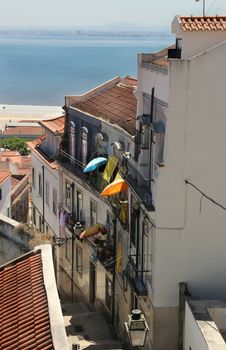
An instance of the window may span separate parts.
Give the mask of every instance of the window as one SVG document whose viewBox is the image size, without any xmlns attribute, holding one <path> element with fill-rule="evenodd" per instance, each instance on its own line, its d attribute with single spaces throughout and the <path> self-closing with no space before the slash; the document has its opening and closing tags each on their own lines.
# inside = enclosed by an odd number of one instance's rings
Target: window
<svg viewBox="0 0 226 350">
<path fill-rule="evenodd" d="M 105 300 L 106 306 L 107 306 L 109 310 L 111 310 L 112 300 L 112 282 L 106 275 L 105 284 Z"/>
<path fill-rule="evenodd" d="M 139 233 L 139 208 L 137 208 L 135 199 L 132 196 L 131 199 L 131 215 L 130 222 L 131 220 L 130 231 L 130 239 L 132 244 L 136 247 L 136 243 L 138 239 Z"/>
<path fill-rule="evenodd" d="M 66 240 L 65 247 L 65 257 L 69 262 L 71 261 L 72 251 L 72 241 L 70 240 Z"/>
<path fill-rule="evenodd" d="M 76 132 L 75 124 L 72 120 L 70 123 L 70 154 L 74 159 L 75 157 L 75 150 Z"/>
<path fill-rule="evenodd" d="M 38 184 L 39 182 L 38 192 L 41 197 L 43 192 L 42 187 L 42 176 L 39 172 L 38 182 L 39 180 Z"/>
<path fill-rule="evenodd" d="M 103 135 L 101 133 L 97 133 L 95 136 L 95 151 L 97 155 L 99 155 L 103 154 Z"/>
<path fill-rule="evenodd" d="M 34 206 L 33 205 L 32 212 L 32 217 L 33 225 L 36 225 L 36 210 Z"/>
<path fill-rule="evenodd" d="M 77 221 L 82 221 L 83 217 L 82 213 L 83 211 L 83 194 L 79 191 L 77 191 Z"/>
<path fill-rule="evenodd" d="M 150 131 L 148 126 L 143 124 L 144 123 L 140 123 L 140 127 L 141 139 L 141 147 L 144 148 L 149 148 L 149 135 Z"/>
<path fill-rule="evenodd" d="M 91 200 L 90 203 L 90 224 L 91 226 L 96 224 L 97 222 L 97 204 Z"/>
<path fill-rule="evenodd" d="M 88 129 L 85 127 L 83 127 L 82 130 L 82 138 L 81 136 L 82 140 L 82 162 L 85 166 L 87 164 L 88 148 Z"/>
<path fill-rule="evenodd" d="M 46 203 L 49 207 L 49 183 L 50 182 L 46 181 Z"/>
<path fill-rule="evenodd" d="M 82 248 L 78 246 L 76 246 L 76 269 L 79 274 L 82 275 Z"/>
<path fill-rule="evenodd" d="M 46 231 L 47 235 L 49 232 L 49 228 L 47 224 L 46 225 Z"/>
<path fill-rule="evenodd" d="M 68 208 L 71 209 L 71 186 L 69 182 L 67 181 L 65 181 L 65 203 Z"/>
<path fill-rule="evenodd" d="M 32 167 L 32 187 L 35 188 L 36 186 L 35 170 L 35 169 L 36 168 Z"/>
<path fill-rule="evenodd" d="M 0 187 L 0 201 L 2 198 L 2 189 Z"/>
<path fill-rule="evenodd" d="M 39 231 L 42 232 L 42 217 L 43 216 L 39 215 Z"/>
<path fill-rule="evenodd" d="M 53 189 L 53 212 L 56 216 L 57 214 L 57 191 L 54 187 Z"/>
</svg>

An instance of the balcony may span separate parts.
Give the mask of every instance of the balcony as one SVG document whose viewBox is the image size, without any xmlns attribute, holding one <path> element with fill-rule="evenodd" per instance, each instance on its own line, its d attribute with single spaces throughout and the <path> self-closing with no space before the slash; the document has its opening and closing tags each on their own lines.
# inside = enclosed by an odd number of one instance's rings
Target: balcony
<svg viewBox="0 0 226 350">
<path fill-rule="evenodd" d="M 121 174 L 122 176 L 125 180 L 132 188 L 144 205 L 148 211 L 154 211 L 155 209 L 152 202 L 152 195 L 150 187 L 150 181 L 149 179 L 145 179 L 143 176 L 135 166 L 131 163 L 130 159 L 129 159 L 124 156 L 121 170 Z"/>
<path fill-rule="evenodd" d="M 147 281 L 150 276 L 150 270 L 139 270 L 136 265 L 135 260 L 136 262 L 136 256 L 134 255 L 130 255 L 128 261 L 127 269 L 127 273 L 128 279 L 137 296 L 143 296 L 148 295 L 148 290 Z"/>
<path fill-rule="evenodd" d="M 73 174 L 84 180 L 87 180 L 87 175 L 83 173 L 84 166 L 83 165 L 80 161 L 70 156 L 69 154 L 62 150 L 58 150 L 57 159 L 57 160 L 61 165 L 62 166 Z"/>
</svg>

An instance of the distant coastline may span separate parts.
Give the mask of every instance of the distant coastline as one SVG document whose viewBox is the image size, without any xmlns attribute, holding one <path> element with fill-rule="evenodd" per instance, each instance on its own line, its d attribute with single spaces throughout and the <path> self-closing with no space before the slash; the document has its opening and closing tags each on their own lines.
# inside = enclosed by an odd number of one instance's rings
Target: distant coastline
<svg viewBox="0 0 226 350">
<path fill-rule="evenodd" d="M 67 37 L 88 36 L 93 37 L 97 36 L 110 37 L 114 36 L 115 37 L 174 37 L 167 29 L 158 31 L 154 30 L 104 30 L 82 29 L 69 29 L 61 30 L 63 29 L 58 30 L 54 29 L 55 30 L 49 29 L 12 29 L 0 28 L 0 36 L 15 36 L 19 37 L 23 36 L 40 37 L 46 36 L 57 37 L 62 37 L 69 36 Z"/>
</svg>

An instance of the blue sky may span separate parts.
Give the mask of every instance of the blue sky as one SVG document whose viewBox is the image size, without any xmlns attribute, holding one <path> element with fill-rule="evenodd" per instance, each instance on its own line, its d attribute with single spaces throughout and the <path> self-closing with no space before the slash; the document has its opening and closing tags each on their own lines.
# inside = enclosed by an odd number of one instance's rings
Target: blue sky
<svg viewBox="0 0 226 350">
<path fill-rule="evenodd" d="M 194 0 L 99 0 L 15 0 L 0 0 L 1 10 L 1 26 L 24 26 L 28 27 L 41 26 L 71 27 L 86 26 L 94 26 L 107 25 L 117 23 L 133 24 L 139 26 L 169 26 L 175 14 L 202 15 L 202 0 L 198 2 Z M 226 14 L 226 0 L 206 0 L 206 4 L 207 14 Z"/>
</svg>

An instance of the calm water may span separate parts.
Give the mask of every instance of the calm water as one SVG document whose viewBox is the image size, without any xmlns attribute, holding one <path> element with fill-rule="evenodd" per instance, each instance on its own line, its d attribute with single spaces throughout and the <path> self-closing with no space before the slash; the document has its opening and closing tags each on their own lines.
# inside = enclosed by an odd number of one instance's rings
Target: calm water
<svg viewBox="0 0 226 350">
<path fill-rule="evenodd" d="M 0 103 L 11 104 L 58 105 L 63 105 L 65 95 L 74 94 L 79 94 L 117 75 L 123 76 L 128 75 L 136 76 L 136 60 L 138 52 L 150 52 L 155 51 L 167 46 L 173 42 L 172 36 L 163 36 L 155 34 L 154 36 L 144 37 L 97 37 L 85 36 L 69 37 L 54 37 L 50 36 L 40 37 L 16 37 L 0 35 Z"/>
</svg>

